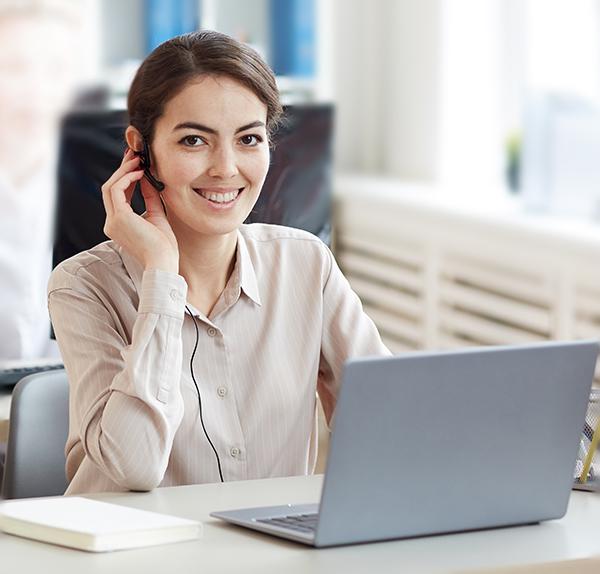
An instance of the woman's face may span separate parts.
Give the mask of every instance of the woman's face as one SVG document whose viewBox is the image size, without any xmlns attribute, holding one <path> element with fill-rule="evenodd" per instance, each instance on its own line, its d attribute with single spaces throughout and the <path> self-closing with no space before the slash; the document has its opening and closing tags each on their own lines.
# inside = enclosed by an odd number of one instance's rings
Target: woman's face
<svg viewBox="0 0 600 574">
<path fill-rule="evenodd" d="M 151 150 L 155 173 L 165 185 L 162 197 L 167 207 L 168 217 L 176 232 L 192 231 L 206 235 L 222 235 L 230 233 L 239 227 L 247 217 L 257 200 L 269 167 L 269 149 L 266 129 L 267 107 L 252 91 L 236 81 L 224 76 L 202 76 L 190 82 L 166 104 L 163 115 L 157 120 Z"/>
</svg>

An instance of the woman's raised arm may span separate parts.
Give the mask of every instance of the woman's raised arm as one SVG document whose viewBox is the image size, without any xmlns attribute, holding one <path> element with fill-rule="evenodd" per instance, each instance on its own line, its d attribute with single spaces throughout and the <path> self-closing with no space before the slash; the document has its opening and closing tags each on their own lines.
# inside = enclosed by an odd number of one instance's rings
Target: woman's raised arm
<svg viewBox="0 0 600 574">
<path fill-rule="evenodd" d="M 68 448 L 82 448 L 89 462 L 80 459 L 79 464 L 93 463 L 101 473 L 122 488 L 133 490 L 149 490 L 159 485 L 166 470 L 174 437 L 183 416 L 183 402 L 180 390 L 182 355 L 182 329 L 187 287 L 183 278 L 176 274 L 158 270 L 147 270 L 143 276 L 137 316 L 129 336 L 122 322 L 118 308 L 110 303 L 101 285 L 101 277 L 95 282 L 96 269 L 92 272 L 92 267 L 106 265 L 98 261 L 74 271 L 66 264 L 55 270 L 50 281 L 48 301 L 52 321 L 69 379 L 70 389 L 70 427 Z"/>
</svg>

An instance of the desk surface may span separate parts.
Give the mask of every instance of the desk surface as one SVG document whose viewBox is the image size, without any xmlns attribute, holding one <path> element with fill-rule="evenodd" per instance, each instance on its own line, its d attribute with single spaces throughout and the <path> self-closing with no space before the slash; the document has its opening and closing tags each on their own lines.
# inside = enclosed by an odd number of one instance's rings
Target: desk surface
<svg viewBox="0 0 600 574">
<path fill-rule="evenodd" d="M 204 521 L 204 536 L 198 541 L 104 554 L 91 554 L 10 536 L 0 533 L 0 562 L 3 571 L 37 571 L 42 564 L 45 574 L 95 573 L 128 574 L 141 571 L 146 574 L 172 572 L 226 573 L 281 572 L 285 574 L 383 572 L 418 572 L 422 573 L 472 571 L 547 563 L 554 563 L 538 572 L 576 572 L 598 571 L 600 562 L 559 565 L 555 562 L 600 556 L 600 495 L 574 491 L 566 518 L 537 525 L 318 550 L 225 524 L 208 516 L 210 511 L 252 506 L 318 501 L 321 487 L 321 476 L 314 476 L 157 489 L 149 493 L 102 494 L 93 497 L 120 504 Z"/>
</svg>

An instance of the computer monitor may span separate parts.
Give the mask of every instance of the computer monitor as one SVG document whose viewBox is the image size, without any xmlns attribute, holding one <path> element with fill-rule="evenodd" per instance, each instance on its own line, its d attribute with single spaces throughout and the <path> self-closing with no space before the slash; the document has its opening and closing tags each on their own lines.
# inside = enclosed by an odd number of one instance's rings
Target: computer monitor
<svg viewBox="0 0 600 574">
<path fill-rule="evenodd" d="M 332 140 L 333 124 L 333 106 L 329 104 L 312 105 L 291 105 L 284 108 L 285 120 L 272 138 L 274 145 L 271 155 L 271 164 L 260 198 L 246 222 L 274 223 L 303 229 L 314 233 L 329 245 L 331 237 Z M 105 213 L 101 195 L 101 186 L 117 168 L 122 159 L 125 144 L 124 133 L 128 123 L 126 111 L 74 111 L 65 117 L 62 124 L 58 169 L 58 190 L 53 259 L 54 267 L 62 261 L 107 239 L 103 232 Z M 132 200 L 133 209 L 138 213 L 144 212 L 144 202 L 137 190 Z"/>
</svg>

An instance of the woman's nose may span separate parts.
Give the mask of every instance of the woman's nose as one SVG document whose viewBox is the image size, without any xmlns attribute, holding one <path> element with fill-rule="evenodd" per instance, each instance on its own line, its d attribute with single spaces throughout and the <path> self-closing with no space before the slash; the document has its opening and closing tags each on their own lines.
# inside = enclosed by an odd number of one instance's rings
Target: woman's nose
<svg viewBox="0 0 600 574">
<path fill-rule="evenodd" d="M 237 165 L 237 158 L 234 150 L 227 146 L 221 146 L 214 151 L 210 158 L 210 163 L 208 171 L 208 176 L 221 179 L 230 179 L 236 176 L 239 172 Z"/>
</svg>

